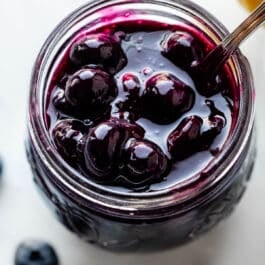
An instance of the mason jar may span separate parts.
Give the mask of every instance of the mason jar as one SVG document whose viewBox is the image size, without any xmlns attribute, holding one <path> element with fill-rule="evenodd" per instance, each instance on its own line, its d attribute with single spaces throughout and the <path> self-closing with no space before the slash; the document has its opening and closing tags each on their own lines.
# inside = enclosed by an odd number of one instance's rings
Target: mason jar
<svg viewBox="0 0 265 265">
<path fill-rule="evenodd" d="M 84 28 L 95 26 L 106 17 L 115 19 L 121 11 L 129 10 L 143 18 L 148 15 L 161 21 L 166 17 L 179 21 L 183 21 L 203 33 L 209 39 L 216 44 L 227 35 L 228 31 L 218 20 L 198 5 L 186 0 L 111 0 L 107 1 L 97 0 L 88 3 L 71 14 L 58 25 L 48 38 L 41 49 L 34 66 L 30 90 L 28 110 L 28 131 L 27 148 L 28 160 L 31 166 L 35 182 L 48 205 L 62 224 L 86 241 L 110 250 L 121 251 L 144 251 L 157 250 L 178 245 L 194 239 L 214 226 L 231 213 L 243 195 L 252 171 L 255 159 L 254 102 L 254 93 L 253 80 L 249 63 L 238 49 L 226 64 L 232 74 L 233 81 L 238 89 L 237 96 L 238 115 L 235 126 L 229 135 L 222 150 L 210 165 L 205 175 L 188 182 L 181 182 L 167 189 L 145 193 L 138 192 L 128 193 L 111 189 L 87 179 L 63 160 L 57 151 L 52 142 L 45 120 L 45 111 L 49 94 L 48 90 L 58 63 L 63 54 L 80 31 Z"/>
<path fill-rule="evenodd" d="M 249 10 L 250 10 L 250 11 L 255 9 L 262 1 L 263 0 L 239 0 L 239 2 Z"/>
</svg>

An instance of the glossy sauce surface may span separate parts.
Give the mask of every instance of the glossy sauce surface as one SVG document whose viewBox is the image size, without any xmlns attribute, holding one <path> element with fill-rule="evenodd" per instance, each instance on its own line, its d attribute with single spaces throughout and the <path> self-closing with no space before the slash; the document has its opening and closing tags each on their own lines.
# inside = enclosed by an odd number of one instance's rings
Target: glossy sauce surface
<svg viewBox="0 0 265 265">
<path fill-rule="evenodd" d="M 237 110 L 235 106 L 236 88 L 227 67 L 222 69 L 215 80 L 210 80 L 208 87 L 195 87 L 192 77 L 189 73 L 191 63 L 201 60 L 213 45 L 202 33 L 183 25 L 169 25 L 153 21 L 137 20 L 111 24 L 95 31 L 82 33 L 66 54 L 58 69 L 55 81 L 50 88 L 50 96 L 47 103 L 47 125 L 54 143 L 58 151 L 68 163 L 90 179 L 116 190 L 127 191 L 151 191 L 164 189 L 183 181 L 187 181 L 196 175 L 199 179 L 201 174 L 221 151 L 232 130 L 232 125 L 236 120 Z"/>
</svg>

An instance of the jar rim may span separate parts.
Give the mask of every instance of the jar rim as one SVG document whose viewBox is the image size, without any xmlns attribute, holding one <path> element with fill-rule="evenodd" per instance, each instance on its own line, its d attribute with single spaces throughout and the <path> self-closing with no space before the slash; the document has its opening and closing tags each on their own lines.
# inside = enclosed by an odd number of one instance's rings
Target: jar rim
<svg viewBox="0 0 265 265">
<path fill-rule="evenodd" d="M 65 18 L 55 29 L 50 35 L 42 47 L 34 66 L 32 74 L 28 118 L 28 128 L 30 140 L 46 167 L 51 170 L 58 186 L 72 194 L 99 206 L 104 212 L 104 209 L 111 209 L 123 212 L 143 211 L 168 207 L 190 200 L 221 181 L 223 179 L 239 158 L 246 145 L 252 129 L 254 121 L 254 88 L 251 70 L 247 60 L 238 49 L 230 60 L 237 72 L 238 81 L 245 90 L 240 100 L 240 104 L 236 127 L 233 134 L 230 138 L 230 142 L 225 144 L 221 153 L 214 162 L 214 166 L 222 164 L 223 166 L 215 169 L 212 176 L 206 178 L 202 181 L 191 191 L 187 194 L 184 189 L 181 190 L 182 186 L 174 186 L 174 189 L 170 188 L 164 190 L 145 193 L 131 193 L 111 192 L 103 186 L 91 181 L 88 186 L 84 186 L 80 181 L 82 175 L 65 162 L 58 154 L 56 150 L 52 145 L 44 123 L 43 114 L 41 110 L 42 99 L 38 93 L 43 72 L 42 71 L 47 61 L 47 57 L 58 39 L 59 33 L 68 26 L 76 21 L 81 19 L 82 15 L 95 8 L 110 6 L 114 4 L 133 4 L 137 2 L 133 0 L 98 0 L 88 3 L 78 9 Z M 180 8 L 190 15 L 194 15 L 214 31 L 218 38 L 224 37 L 228 32 L 226 28 L 214 17 L 201 7 L 196 4 L 186 0 L 141 0 L 136 3 L 146 3 L 158 5 L 166 5 L 172 8 Z M 227 157 L 232 158 L 228 161 Z"/>
</svg>

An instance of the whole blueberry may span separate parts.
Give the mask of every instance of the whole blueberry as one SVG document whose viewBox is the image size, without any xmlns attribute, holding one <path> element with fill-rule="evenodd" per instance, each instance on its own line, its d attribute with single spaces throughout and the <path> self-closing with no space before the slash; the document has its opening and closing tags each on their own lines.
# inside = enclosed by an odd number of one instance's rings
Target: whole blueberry
<svg viewBox="0 0 265 265">
<path fill-rule="evenodd" d="M 117 95 L 118 91 L 115 83 L 113 78 L 107 73 L 99 69 L 87 68 L 83 68 L 72 75 L 68 80 L 66 84 L 65 94 L 65 98 L 68 103 L 73 107 L 90 116 L 96 113 L 102 114 L 112 101 Z"/>
<path fill-rule="evenodd" d="M 83 66 L 89 64 L 93 64 L 101 66 L 107 71 L 113 74 L 120 70 L 126 65 L 127 61 L 126 57 L 121 47 L 119 39 L 117 37 L 102 33 L 97 34 L 92 34 L 85 37 L 76 42 L 72 47 L 70 53 L 70 58 L 71 62 L 79 66 Z"/>
<path fill-rule="evenodd" d="M 162 48 L 162 54 L 176 65 L 183 69 L 188 70 L 191 66 L 193 62 L 199 60 L 203 58 L 205 53 L 204 50 L 205 50 L 201 42 L 189 33 L 181 31 L 177 31 L 166 36 L 161 44 Z"/>
<path fill-rule="evenodd" d="M 120 161 L 121 149 L 125 142 L 130 138 L 139 138 L 143 137 L 144 133 L 142 128 L 135 124 L 128 123 L 127 121 L 113 118 L 108 121 L 102 123 L 93 129 L 92 129 L 87 138 L 84 153 L 85 162 L 87 171 L 96 179 L 101 182 L 111 182 L 116 175 L 117 175 L 118 165 Z"/>
<path fill-rule="evenodd" d="M 27 241 L 22 243 L 18 246 L 18 247 L 16 251 L 15 258 L 15 265 L 59 265 L 59 263 L 57 255 L 53 247 L 49 244 L 45 242 L 39 241 Z"/>
<path fill-rule="evenodd" d="M 210 115 L 209 119 L 206 122 L 201 133 L 198 146 L 199 150 L 208 150 L 214 141 L 217 136 L 221 133 L 226 124 L 226 120 L 224 116 L 217 114 L 213 114 L 215 115 Z"/>
<path fill-rule="evenodd" d="M 141 86 L 139 77 L 136 74 L 132 73 L 125 73 L 122 77 L 122 83 L 124 91 L 129 93 L 129 95 L 135 96 L 139 96 L 139 94 Z"/>
<path fill-rule="evenodd" d="M 82 144 L 84 133 L 89 130 L 82 123 L 77 120 L 71 119 L 66 119 L 59 121 L 53 129 L 52 132 L 52 136 L 55 144 L 60 154 L 66 159 L 70 162 L 72 162 L 76 161 L 79 155 L 78 150 L 80 149 L 80 145 L 82 145 Z"/>
<path fill-rule="evenodd" d="M 193 90 L 187 85 L 179 79 L 173 75 L 169 73 L 163 72 L 165 73 L 159 73 L 153 76 L 146 82 L 146 86 L 142 96 L 143 103 L 143 107 L 144 115 L 148 118 L 154 122 L 161 124 L 167 124 L 171 123 L 175 121 L 184 113 L 190 110 L 194 104 L 195 98 L 195 94 Z"/>
<path fill-rule="evenodd" d="M 227 94 L 231 99 L 231 92 L 229 82 L 226 76 L 223 76 L 220 74 L 215 75 L 211 77 L 212 76 L 202 75 L 199 70 L 198 72 L 196 69 L 196 65 L 194 64 L 195 68 L 192 69 L 190 73 L 191 76 L 195 85 L 196 89 L 200 95 L 209 98 L 221 92 L 224 94 Z"/>
<path fill-rule="evenodd" d="M 123 154 L 123 173 L 124 177 L 128 182 L 128 184 L 139 185 L 146 183 L 151 184 L 160 181 L 164 178 L 166 173 L 168 169 L 168 159 L 160 148 L 154 143 L 150 141 L 142 139 L 133 139 L 128 141 L 124 149 Z"/>
<path fill-rule="evenodd" d="M 200 117 L 196 116 L 191 116 L 182 120 L 180 124 L 178 126 L 174 131 L 170 133 L 167 143 L 169 152 L 174 160 L 180 160 L 184 159 L 198 151 L 197 147 L 199 139 L 201 135 L 201 129 L 203 124 L 203 120 Z"/>
</svg>

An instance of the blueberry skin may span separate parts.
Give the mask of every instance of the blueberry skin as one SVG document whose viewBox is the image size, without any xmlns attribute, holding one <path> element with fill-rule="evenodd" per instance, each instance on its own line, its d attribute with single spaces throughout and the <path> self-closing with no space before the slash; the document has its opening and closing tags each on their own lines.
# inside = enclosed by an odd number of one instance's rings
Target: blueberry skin
<svg viewBox="0 0 265 265">
<path fill-rule="evenodd" d="M 162 181 L 166 174 L 169 168 L 169 162 L 167 158 L 161 149 L 154 143 L 148 140 L 142 139 L 133 139 L 130 141 L 128 141 L 123 151 L 123 169 L 124 177 L 127 182 L 127 185 L 135 185 L 137 186 L 145 184 L 150 184 Z"/>
<path fill-rule="evenodd" d="M 59 261 L 56 253 L 53 247 L 49 244 L 45 242 L 41 241 L 37 241 L 33 240 L 34 241 L 26 241 L 21 243 L 18 247 L 16 251 L 15 258 L 15 265 L 59 265 Z"/>
<path fill-rule="evenodd" d="M 191 66 L 194 61 L 198 61 L 205 57 L 205 51 L 203 45 L 195 38 L 190 34 L 186 32 L 181 31 L 177 31 L 166 36 L 166 38 L 162 41 L 161 45 L 162 49 L 162 54 L 176 65 L 183 69 L 188 70 Z"/>
<path fill-rule="evenodd" d="M 191 87 L 190 87 L 175 76 L 173 74 L 165 72 L 161 72 L 153 76 L 146 82 L 146 86 L 144 91 L 142 97 L 144 112 L 144 116 L 154 122 L 161 124 L 167 124 L 171 123 L 175 121 L 184 113 L 188 111 L 193 107 L 195 99 L 195 94 Z"/>
<path fill-rule="evenodd" d="M 174 131 L 170 133 L 167 143 L 169 152 L 174 160 L 182 160 L 190 156 L 198 151 L 198 143 L 201 136 L 201 129 L 203 124 L 203 120 L 198 116 L 194 115 L 196 116 L 191 116 L 184 119 L 181 122 L 178 126 Z"/>
<path fill-rule="evenodd" d="M 101 33 L 99 34 L 94 34 L 87 36 L 83 38 L 73 45 L 70 52 L 70 58 L 71 62 L 80 67 L 85 65 L 92 64 L 98 65 L 102 67 L 110 73 L 114 74 L 123 68 L 127 63 L 127 59 L 121 47 L 119 40 L 113 36 L 106 34 Z"/>
<path fill-rule="evenodd" d="M 66 84 L 65 95 L 65 101 L 71 106 L 75 109 L 75 112 L 82 116 L 91 118 L 92 117 L 102 116 L 102 115 L 110 105 L 110 104 L 118 94 L 116 84 L 112 76 L 105 72 L 99 69 L 95 69 L 86 67 L 75 72 L 68 80 Z"/>
<path fill-rule="evenodd" d="M 137 96 L 135 97 L 139 96 L 140 88 L 141 90 L 141 85 L 139 77 L 136 74 L 132 73 L 125 73 L 122 78 L 122 82 L 123 90 L 129 94 L 130 95 Z"/>
<path fill-rule="evenodd" d="M 131 138 L 143 138 L 145 132 L 141 127 L 135 124 L 129 123 L 127 121 L 114 118 L 109 120 L 100 124 L 96 127 L 91 130 L 86 140 L 84 152 L 84 157 L 87 170 L 96 180 L 103 183 L 107 183 L 112 181 L 114 176 L 117 174 L 119 161 L 120 161 L 121 150 L 127 140 Z"/>
<path fill-rule="evenodd" d="M 53 139 L 56 146 L 58 150 L 63 157 L 69 161 L 77 161 L 78 159 L 78 147 L 82 144 L 82 140 L 85 132 L 87 128 L 80 122 L 78 120 L 70 119 L 64 119 L 57 123 L 55 127 L 53 128 L 52 133 Z"/>
</svg>

